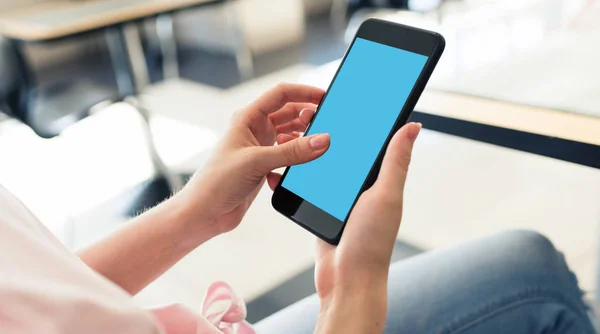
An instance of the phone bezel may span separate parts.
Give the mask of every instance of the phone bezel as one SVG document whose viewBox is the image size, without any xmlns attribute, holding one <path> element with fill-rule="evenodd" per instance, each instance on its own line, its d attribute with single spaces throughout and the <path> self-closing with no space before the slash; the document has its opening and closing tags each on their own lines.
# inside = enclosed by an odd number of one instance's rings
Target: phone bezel
<svg viewBox="0 0 600 334">
<path fill-rule="evenodd" d="M 348 48 L 322 100 L 326 99 L 328 94 L 357 38 L 361 38 L 419 54 L 427 56 L 428 59 L 424 67 L 398 116 L 392 129 L 388 135 L 369 173 L 351 207 L 349 212 L 344 221 L 339 220 L 311 203 L 298 196 L 281 185 L 291 167 L 286 168 L 281 179 L 272 196 L 272 205 L 279 212 L 302 227 L 330 244 L 338 244 L 349 216 L 360 195 L 375 182 L 387 147 L 392 136 L 400 127 L 406 123 L 429 79 L 445 47 L 445 40 L 439 33 L 377 19 L 367 19 L 359 28 L 352 42 Z M 320 110 L 320 106 L 316 110 L 313 120 L 317 117 Z M 306 131 L 310 131 L 310 124 Z"/>
</svg>

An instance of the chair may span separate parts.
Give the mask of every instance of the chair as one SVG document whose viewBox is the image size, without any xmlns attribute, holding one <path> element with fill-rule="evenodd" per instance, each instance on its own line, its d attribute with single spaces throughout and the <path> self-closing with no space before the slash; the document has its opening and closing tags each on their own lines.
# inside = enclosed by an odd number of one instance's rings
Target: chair
<svg viewBox="0 0 600 334">
<path fill-rule="evenodd" d="M 149 122 L 150 118 L 149 112 L 134 98 L 135 88 L 131 74 L 130 64 L 126 61 L 125 48 L 120 35 L 121 31 L 117 29 L 115 32 L 107 34 L 107 38 L 117 38 L 110 43 L 113 64 L 117 70 L 117 84 L 114 88 L 102 85 L 86 80 L 77 79 L 38 86 L 29 80 L 34 77 L 30 74 L 18 47 L 7 40 L 0 38 L 0 111 L 23 122 L 42 138 L 52 138 L 59 135 L 63 130 L 90 115 L 90 111 L 98 104 L 124 101 L 136 109 L 142 118 L 143 129 L 151 160 L 157 175 L 152 187 L 143 194 L 139 194 L 125 214 L 134 215 L 146 208 L 155 205 L 183 186 L 183 180 L 166 166 L 156 150 Z"/>
<path fill-rule="evenodd" d="M 7 41 L 0 39 L 0 111 L 3 111 L 8 114 L 13 109 L 17 109 L 21 100 L 20 87 L 24 86 L 23 79 L 19 74 L 19 72 L 14 62 L 15 56 Z"/>
<path fill-rule="evenodd" d="M 114 102 L 122 100 L 124 96 L 117 88 L 98 84 L 90 80 L 77 79 L 47 84 L 39 86 L 32 82 L 33 78 L 25 64 L 20 50 L 8 40 L 0 39 L 0 109 L 10 116 L 18 119 L 33 130 L 39 137 L 50 138 L 57 136 L 66 128 L 89 115 L 92 108 L 97 105 L 104 102 Z"/>
</svg>

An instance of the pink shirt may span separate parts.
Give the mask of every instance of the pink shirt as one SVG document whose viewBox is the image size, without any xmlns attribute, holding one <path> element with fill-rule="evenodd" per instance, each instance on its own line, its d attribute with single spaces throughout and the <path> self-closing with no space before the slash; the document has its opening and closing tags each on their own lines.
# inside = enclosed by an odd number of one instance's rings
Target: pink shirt
<svg viewBox="0 0 600 334">
<path fill-rule="evenodd" d="M 149 311 L 137 307 L 125 291 L 91 269 L 57 240 L 21 202 L 0 186 L 0 334 L 31 334 L 103 333 L 151 334 L 158 333 L 175 334 L 234 333 L 245 334 L 253 332 L 244 320 L 246 312 L 244 304 L 225 283 L 219 282 L 210 287 L 204 305 L 201 316 L 179 305 L 170 305 Z"/>
</svg>

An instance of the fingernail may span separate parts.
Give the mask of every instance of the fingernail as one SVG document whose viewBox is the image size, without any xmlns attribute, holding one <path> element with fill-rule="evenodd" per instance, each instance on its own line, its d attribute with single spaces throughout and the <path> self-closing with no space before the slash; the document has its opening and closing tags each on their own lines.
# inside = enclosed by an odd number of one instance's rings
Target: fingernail
<svg viewBox="0 0 600 334">
<path fill-rule="evenodd" d="M 325 148 L 329 144 L 330 138 L 329 134 L 320 134 L 312 136 L 312 137 L 309 142 L 311 147 L 315 150 L 320 150 Z"/>
<path fill-rule="evenodd" d="M 316 110 L 314 110 L 307 108 L 305 108 L 300 111 L 299 116 L 300 118 L 304 117 L 302 115 L 309 112 L 313 113 L 313 116 L 315 111 Z M 312 117 L 311 115 L 311 119 L 312 121 Z"/>
<path fill-rule="evenodd" d="M 411 123 L 416 125 L 417 126 L 412 126 L 408 134 L 409 139 L 413 142 L 416 140 L 419 134 L 422 127 L 422 125 L 419 121 L 418 123 Z"/>
</svg>

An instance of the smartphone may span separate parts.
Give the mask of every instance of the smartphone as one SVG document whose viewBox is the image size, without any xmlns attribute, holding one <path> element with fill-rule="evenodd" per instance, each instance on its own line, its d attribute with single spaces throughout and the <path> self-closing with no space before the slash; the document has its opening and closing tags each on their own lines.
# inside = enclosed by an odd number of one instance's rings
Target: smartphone
<svg viewBox="0 0 600 334">
<path fill-rule="evenodd" d="M 406 123 L 430 77 L 445 47 L 445 39 L 438 33 L 376 19 L 369 19 L 360 26 L 352 43 L 348 49 L 334 78 L 322 100 L 305 134 L 330 133 L 330 147 L 324 155 L 311 162 L 287 168 L 272 197 L 272 205 L 279 212 L 315 235 L 331 244 L 339 243 L 346 222 L 354 205 L 361 194 L 375 182 L 388 144 L 394 133 Z"/>
</svg>

